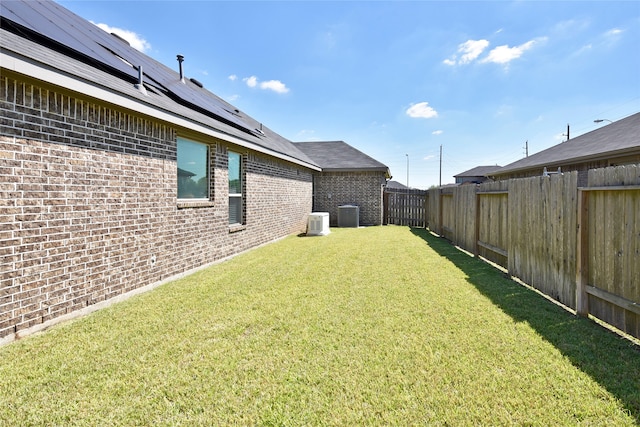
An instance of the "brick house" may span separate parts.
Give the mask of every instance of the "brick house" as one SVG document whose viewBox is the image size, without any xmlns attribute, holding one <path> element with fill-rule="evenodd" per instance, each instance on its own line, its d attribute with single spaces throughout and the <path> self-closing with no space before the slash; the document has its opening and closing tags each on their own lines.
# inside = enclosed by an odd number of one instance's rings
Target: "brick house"
<svg viewBox="0 0 640 427">
<path fill-rule="evenodd" d="M 383 221 L 383 190 L 387 180 L 391 178 L 389 168 L 383 164 L 342 141 L 322 141 L 318 142 L 296 142 L 295 145 L 311 159 L 320 166 L 322 170 L 314 172 L 313 203 L 313 211 L 324 212 L 329 212 L 331 226 L 338 224 L 338 207 L 345 205 L 354 205 L 359 207 L 359 221 L 361 225 L 381 225 Z"/>
<path fill-rule="evenodd" d="M 312 210 L 313 177 L 321 168 L 295 145 L 203 88 L 198 82 L 184 77 L 181 61 L 174 71 L 130 47 L 127 43 L 52 2 L 12 2 L 1 3 L 0 49 L 0 345 L 58 322 L 85 313 L 262 244 L 305 230 L 308 215 Z"/>
<path fill-rule="evenodd" d="M 491 178 L 497 180 L 536 176 L 552 173 L 578 171 L 578 185 L 583 186 L 587 184 L 588 171 L 592 169 L 640 163 L 640 112 L 632 115 L 566 141 L 486 174 Z"/>
</svg>

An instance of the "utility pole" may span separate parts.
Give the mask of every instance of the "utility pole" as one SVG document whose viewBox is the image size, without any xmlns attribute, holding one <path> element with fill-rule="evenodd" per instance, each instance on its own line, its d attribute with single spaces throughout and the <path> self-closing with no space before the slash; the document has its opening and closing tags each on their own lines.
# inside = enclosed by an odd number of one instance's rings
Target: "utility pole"
<svg viewBox="0 0 640 427">
<path fill-rule="evenodd" d="M 570 131 L 569 124 L 567 124 L 567 132 L 566 134 L 562 134 L 562 135 L 567 137 L 567 140 L 563 142 L 565 142 L 569 140 L 570 138 Z"/>
<path fill-rule="evenodd" d="M 525 157 L 528 157 L 528 141 L 529 140 L 525 141 Z"/>
<path fill-rule="evenodd" d="M 407 174 L 406 183 L 408 189 L 409 187 L 409 158 L 408 154 L 406 154 L 407 162 Z"/>
<path fill-rule="evenodd" d="M 440 145 L 440 149 L 439 170 L 439 187 L 441 187 L 442 171 L 442 145 Z"/>
</svg>

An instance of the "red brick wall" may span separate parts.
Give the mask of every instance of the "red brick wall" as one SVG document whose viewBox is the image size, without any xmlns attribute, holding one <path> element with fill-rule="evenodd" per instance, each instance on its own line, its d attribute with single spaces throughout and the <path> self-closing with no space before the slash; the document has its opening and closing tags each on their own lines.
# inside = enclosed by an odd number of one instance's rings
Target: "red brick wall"
<svg viewBox="0 0 640 427">
<path fill-rule="evenodd" d="M 145 286 L 155 284 L 179 274 L 290 234 L 304 231 L 312 202 L 312 176 L 308 169 L 206 137 L 198 139 L 211 145 L 212 202 L 200 207 L 178 206 L 177 197 L 176 137 L 180 130 L 134 113 L 117 110 L 3 75 L 0 79 L 0 343 L 37 329 L 43 324 Z M 245 172 L 245 226 L 231 232 L 228 223 L 228 192 L 226 152 L 229 148 L 243 154 Z"/>
</svg>

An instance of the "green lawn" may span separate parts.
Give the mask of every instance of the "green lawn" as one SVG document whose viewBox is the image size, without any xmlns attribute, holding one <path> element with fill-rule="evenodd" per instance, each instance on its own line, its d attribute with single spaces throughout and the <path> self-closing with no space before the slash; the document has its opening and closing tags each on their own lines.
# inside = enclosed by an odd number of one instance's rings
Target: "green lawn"
<svg viewBox="0 0 640 427">
<path fill-rule="evenodd" d="M 588 320 L 576 317 L 507 278 L 500 272 L 421 230 L 390 226 L 355 229 L 332 229 L 331 235 L 320 237 L 291 237 L 249 252 L 96 313 L 0 348 L 0 425 L 214 426 L 225 425 L 543 425 L 637 425 L 640 421 L 640 348 Z"/>
</svg>

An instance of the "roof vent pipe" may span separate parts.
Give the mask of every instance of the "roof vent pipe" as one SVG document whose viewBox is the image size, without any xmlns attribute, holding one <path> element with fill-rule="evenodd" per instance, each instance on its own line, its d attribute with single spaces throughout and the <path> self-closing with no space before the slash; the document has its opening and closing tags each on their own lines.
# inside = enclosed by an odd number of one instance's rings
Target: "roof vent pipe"
<svg viewBox="0 0 640 427">
<path fill-rule="evenodd" d="M 182 64 L 184 60 L 184 56 L 179 54 L 177 55 L 177 59 L 179 63 L 179 69 L 180 81 L 183 83 L 185 83 L 183 71 L 183 66 Z"/>
<path fill-rule="evenodd" d="M 147 92 L 144 86 L 143 81 L 143 68 L 141 64 L 138 68 L 138 82 L 139 83 L 135 84 L 135 88 L 145 95 L 147 95 Z"/>
</svg>

